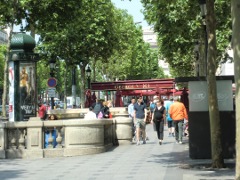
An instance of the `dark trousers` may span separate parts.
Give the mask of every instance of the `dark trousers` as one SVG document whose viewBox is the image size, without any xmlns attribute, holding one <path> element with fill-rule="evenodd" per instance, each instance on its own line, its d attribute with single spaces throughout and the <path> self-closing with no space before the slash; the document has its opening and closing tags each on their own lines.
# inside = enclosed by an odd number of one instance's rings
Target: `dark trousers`
<svg viewBox="0 0 240 180">
<path fill-rule="evenodd" d="M 163 140 L 164 130 L 164 121 L 162 120 L 158 121 L 155 122 L 157 134 L 159 140 Z"/>
</svg>

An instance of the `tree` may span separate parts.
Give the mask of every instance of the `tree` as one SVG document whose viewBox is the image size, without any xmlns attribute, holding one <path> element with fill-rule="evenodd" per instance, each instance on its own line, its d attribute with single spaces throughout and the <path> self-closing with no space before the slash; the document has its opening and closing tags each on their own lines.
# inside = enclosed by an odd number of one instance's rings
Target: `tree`
<svg viewBox="0 0 240 180">
<path fill-rule="evenodd" d="M 43 28 L 42 23 L 46 20 L 53 19 L 60 25 L 62 25 L 71 18 L 69 18 L 71 14 L 73 9 L 77 9 L 81 3 L 74 0 L 64 1 L 58 1 L 58 2 L 51 0 L 47 1 L 37 2 L 33 0 L 29 0 L 23 1 L 14 0 L 12 1 L 0 1 L 0 24 L 9 28 L 10 30 L 8 38 L 8 42 L 7 49 L 5 65 L 4 72 L 4 85 L 2 101 L 3 107 L 3 116 L 6 116 L 6 111 L 5 106 L 7 99 L 7 95 L 8 83 L 7 79 L 8 75 L 8 66 L 10 47 L 10 42 L 12 35 L 13 25 L 17 25 L 22 23 L 22 19 L 25 19 L 27 23 L 26 29 L 30 29 L 32 32 L 32 36 L 36 33 L 33 31 Z M 61 14 L 63 16 L 58 16 Z"/>
<path fill-rule="evenodd" d="M 8 89 L 8 80 L 7 82 L 8 76 L 8 67 L 9 59 L 10 45 L 10 41 L 12 36 L 12 32 L 14 23 L 20 22 L 18 21 L 20 20 L 16 18 L 18 14 L 20 18 L 21 16 L 21 12 L 19 9 L 18 5 L 17 0 L 13 0 L 15 1 L 11 2 L 11 7 L 7 6 L 9 5 L 8 3 L 4 1 L 3 3 L 1 0 L 0 5 L 0 15 L 1 13 L 0 20 L 0 25 L 3 26 L 4 26 L 9 30 L 8 35 L 8 40 L 6 54 L 4 68 L 4 77 L 3 86 L 2 105 L 2 116 L 5 117 L 6 117 L 6 108 Z"/>
<path fill-rule="evenodd" d="M 77 16 L 72 15 L 71 21 L 65 22 L 65 26 L 58 27 L 58 23 L 56 22 L 42 24 L 46 28 L 39 33 L 42 38 L 42 46 L 44 46 L 44 51 L 50 52 L 56 56 L 59 56 L 66 61 L 67 68 L 75 68 L 76 65 L 79 65 L 80 69 L 82 89 L 84 89 L 85 89 L 85 67 L 91 60 L 96 61 L 99 59 L 106 62 L 112 53 L 113 49 L 117 44 L 116 34 L 116 30 L 114 24 L 114 13 L 113 6 L 111 1 L 105 1 L 99 0 L 92 2 L 86 0 L 81 2 L 81 7 L 80 7 L 71 13 Z M 84 104 L 84 90 L 82 90 L 81 96 L 82 104 Z M 52 28 L 54 23 L 56 27 Z"/>
<path fill-rule="evenodd" d="M 159 50 L 160 56 L 164 57 L 169 64 L 171 68 L 176 76 L 192 76 L 194 73 L 194 64 L 196 60 L 193 55 L 195 45 L 197 41 L 202 42 L 201 37 L 202 31 L 200 15 L 199 5 L 196 1 L 184 0 L 158 0 L 154 1 L 144 0 L 140 0 L 143 4 L 144 8 L 143 12 L 145 17 L 149 24 L 153 25 L 155 30 L 158 34 L 159 40 L 158 38 Z M 226 53 L 226 49 L 229 44 L 229 38 L 231 34 L 230 8 L 230 4 L 226 1 L 216 1 L 216 6 L 215 6 L 217 18 L 217 28 L 216 32 L 217 38 L 217 54 L 216 58 L 217 62 L 216 66 L 217 68 L 219 62 Z M 206 65 L 204 61 L 204 54 L 201 52 L 200 59 L 202 66 L 199 68 L 202 70 L 199 75 L 206 75 L 203 71 L 205 69 Z M 200 44 L 201 48 L 203 46 Z"/>
<path fill-rule="evenodd" d="M 193 43 L 202 38 L 199 38 L 199 29 L 200 25 L 199 16 L 199 4 L 193 1 L 172 0 L 168 1 L 164 0 L 150 1 L 146 0 L 142 0 L 143 4 L 145 8 L 144 12 L 145 16 L 149 23 L 154 25 L 155 32 L 158 32 L 160 45 L 160 51 L 170 65 L 176 76 L 177 75 L 184 76 L 186 73 L 190 75 L 193 70 L 192 66 L 195 61 L 193 57 Z M 224 166 L 223 155 L 221 144 L 221 133 L 220 122 L 216 90 L 216 80 L 215 73 L 219 62 L 222 58 L 229 43 L 229 37 L 231 32 L 229 7 L 229 3 L 224 1 L 217 1 L 214 4 L 214 0 L 207 0 L 207 21 L 208 41 L 207 76 L 209 100 L 210 127 L 211 131 L 212 167 L 220 168 Z M 218 18 L 216 22 L 215 9 Z M 224 11 L 224 15 L 220 13 Z M 185 72 L 181 70 L 185 68 Z"/>
<path fill-rule="evenodd" d="M 112 80 L 110 81 L 119 80 L 149 79 L 152 78 L 163 77 L 163 73 L 162 69 L 158 65 L 158 55 L 156 50 L 151 49 L 149 44 L 144 42 L 143 39 L 142 27 L 134 23 L 132 16 L 128 14 L 125 10 L 117 9 L 115 11 L 115 23 L 114 25 L 118 32 L 117 34 L 118 44 L 114 49 L 112 56 L 108 60 L 108 62 L 103 64 L 99 62 L 97 65 L 97 69 L 101 76 L 98 76 L 98 81 L 101 81 Z M 105 79 L 102 78 L 104 75 Z"/>
<path fill-rule="evenodd" d="M 215 74 L 216 72 L 216 22 L 214 6 L 214 0 L 208 0 L 206 1 L 207 11 L 206 20 L 208 39 L 208 49 L 207 53 L 208 55 L 207 60 L 208 64 L 207 73 L 208 95 L 209 99 L 208 101 L 209 107 L 210 127 L 211 141 L 211 147 L 212 167 L 215 168 L 223 168 L 224 166 L 223 151 L 221 143 L 221 135 L 222 131 L 221 128 L 217 97 L 216 78 Z"/>
<path fill-rule="evenodd" d="M 5 61 L 6 50 L 6 46 L 4 45 L 0 45 L 0 71 L 2 71 L 3 72 Z M 0 89 L 2 89 L 4 82 L 4 74 L 1 73 L 0 78 Z"/>
<path fill-rule="evenodd" d="M 236 171 L 235 178 L 236 180 L 240 180 L 240 138 L 239 140 L 240 132 L 240 100 L 239 102 L 240 96 L 240 33 L 239 29 L 240 25 L 240 5 L 238 0 L 233 0 L 231 1 L 232 17 L 232 26 L 233 30 L 232 39 L 232 43 L 234 55 L 234 64 L 235 82 L 236 88 L 235 92 L 236 116 L 236 168 L 235 166 Z"/>
</svg>

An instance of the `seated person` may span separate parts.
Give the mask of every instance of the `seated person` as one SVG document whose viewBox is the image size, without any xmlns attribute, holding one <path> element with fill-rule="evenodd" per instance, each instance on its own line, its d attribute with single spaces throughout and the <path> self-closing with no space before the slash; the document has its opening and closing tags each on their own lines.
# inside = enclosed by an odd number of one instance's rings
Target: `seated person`
<svg viewBox="0 0 240 180">
<path fill-rule="evenodd" d="M 45 143 L 44 147 L 47 148 L 48 146 L 48 142 L 50 131 L 51 131 L 52 136 L 53 140 L 53 147 L 55 148 L 57 144 L 56 140 L 57 136 L 57 132 L 55 126 L 53 130 L 46 129 L 48 128 L 45 129 Z M 48 120 L 56 120 L 58 119 L 56 115 L 54 114 L 52 114 L 48 116 Z"/>
<path fill-rule="evenodd" d="M 93 107 L 89 107 L 89 112 L 85 114 L 84 120 L 85 119 L 91 119 L 89 120 L 93 119 L 97 119 L 96 115 L 93 111 Z"/>
<path fill-rule="evenodd" d="M 109 99 L 108 101 L 103 102 L 103 109 L 102 107 L 101 111 L 103 115 L 103 118 L 112 118 L 110 111 L 110 107 L 112 107 L 112 103 Z"/>
</svg>

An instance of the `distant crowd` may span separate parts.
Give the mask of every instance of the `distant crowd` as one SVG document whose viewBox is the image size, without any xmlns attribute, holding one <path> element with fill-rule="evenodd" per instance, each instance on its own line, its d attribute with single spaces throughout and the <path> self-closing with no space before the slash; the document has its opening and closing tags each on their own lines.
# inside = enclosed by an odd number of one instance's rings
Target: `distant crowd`
<svg viewBox="0 0 240 180">
<path fill-rule="evenodd" d="M 131 102 L 128 106 L 128 113 L 130 118 L 132 118 L 133 130 L 135 132 L 133 135 L 136 140 L 138 146 L 142 140 L 142 144 L 146 144 L 147 135 L 146 134 L 146 126 L 148 115 L 149 114 L 151 120 L 151 124 L 153 124 L 153 128 L 157 133 L 157 137 L 161 146 L 163 142 L 164 129 L 164 125 L 167 124 L 168 128 L 169 136 L 175 137 L 177 144 L 182 144 L 183 135 L 188 136 L 188 128 L 187 124 L 188 118 L 187 111 L 183 103 L 180 102 L 178 96 L 173 97 L 166 100 L 160 99 L 159 96 L 154 96 L 152 101 L 150 102 L 149 109 L 143 101 L 143 97 L 132 98 Z"/>
</svg>

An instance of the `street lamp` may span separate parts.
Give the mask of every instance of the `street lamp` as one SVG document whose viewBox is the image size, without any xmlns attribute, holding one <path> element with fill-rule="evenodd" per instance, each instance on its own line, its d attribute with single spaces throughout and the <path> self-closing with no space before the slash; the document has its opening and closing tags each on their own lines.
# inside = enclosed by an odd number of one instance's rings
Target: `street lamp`
<svg viewBox="0 0 240 180">
<path fill-rule="evenodd" d="M 54 73 L 55 69 L 56 61 L 54 57 L 50 57 L 52 58 L 49 60 L 50 73 L 50 77 L 54 78 L 52 77 L 54 77 Z M 54 97 L 51 97 L 51 109 L 54 109 Z"/>
<path fill-rule="evenodd" d="M 54 73 L 56 61 L 55 58 L 51 57 L 50 61 L 49 59 L 50 74 L 51 77 L 54 77 Z"/>
<path fill-rule="evenodd" d="M 199 0 L 199 3 L 201 11 L 201 15 L 204 19 L 207 13 L 206 4 L 206 0 Z"/>
<path fill-rule="evenodd" d="M 199 44 L 197 41 L 194 48 L 194 54 L 196 62 L 195 69 L 196 67 L 196 74 L 198 78 L 199 76 Z"/>
<path fill-rule="evenodd" d="M 207 55 L 208 51 L 207 53 L 208 49 L 208 37 L 207 33 L 206 20 L 207 11 L 206 4 L 206 0 L 199 0 L 200 10 L 201 8 L 201 14 L 203 22 L 203 28 L 205 36 L 204 38 L 205 44 L 205 54 L 204 52 L 205 56 L 204 54 L 205 58 L 204 56 L 205 64 L 205 72 L 207 77 Z"/>
<path fill-rule="evenodd" d="M 88 64 L 86 71 L 87 79 L 88 85 L 88 89 L 92 88 L 90 86 L 90 84 L 91 70 L 91 69 L 89 65 Z"/>
</svg>

